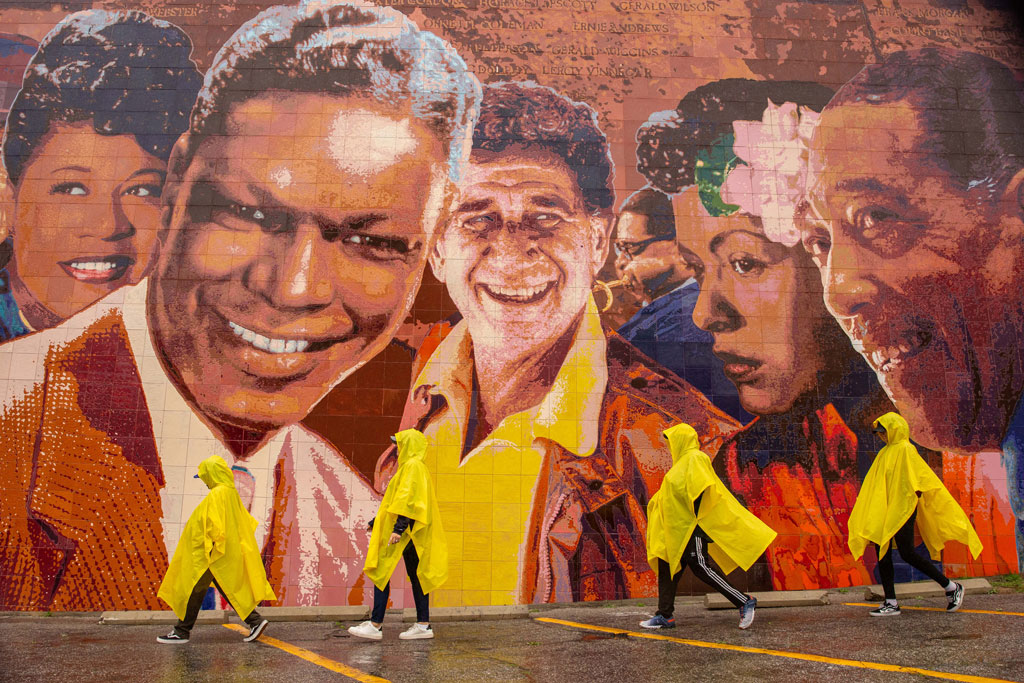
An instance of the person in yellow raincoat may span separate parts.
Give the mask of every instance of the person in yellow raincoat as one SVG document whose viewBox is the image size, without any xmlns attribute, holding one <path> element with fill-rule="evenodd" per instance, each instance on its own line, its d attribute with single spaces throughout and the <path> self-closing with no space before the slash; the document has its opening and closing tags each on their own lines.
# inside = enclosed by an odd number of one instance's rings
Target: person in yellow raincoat
<svg viewBox="0 0 1024 683">
<path fill-rule="evenodd" d="M 406 429 L 390 438 L 397 445 L 398 457 L 397 468 L 385 491 L 377 517 L 371 524 L 372 532 L 363 572 L 374 582 L 374 604 L 370 620 L 347 630 L 353 635 L 374 640 L 382 640 L 382 624 L 390 593 L 390 579 L 401 556 L 404 560 L 411 585 L 417 614 L 417 622 L 399 636 L 402 640 L 434 638 L 429 621 L 429 593 L 446 582 L 448 575 L 448 550 L 434 487 L 424 460 L 427 447 L 427 438 L 416 429 Z"/>
<path fill-rule="evenodd" d="M 200 463 L 198 476 L 211 490 L 189 517 L 157 595 L 172 608 L 179 620 L 170 634 L 156 638 L 158 642 L 166 644 L 187 643 L 210 584 L 214 583 L 250 629 L 243 641 L 252 642 L 262 634 L 268 623 L 255 609 L 260 601 L 277 599 L 266 577 L 264 565 L 254 536 L 258 523 L 245 508 L 236 489 L 232 472 L 223 458 L 214 455 Z"/>
<path fill-rule="evenodd" d="M 914 531 L 915 519 L 930 556 L 938 558 L 947 541 L 958 541 L 967 545 L 975 559 L 982 552 L 982 544 L 966 514 L 910 442 L 909 427 L 905 418 L 890 411 L 874 421 L 874 432 L 887 444 L 879 451 L 862 484 L 848 523 L 848 544 L 855 558 L 861 557 L 868 543 L 874 543 L 878 550 L 878 566 L 885 599 L 880 607 L 870 612 L 871 616 L 892 616 L 901 614 L 895 595 L 892 541 L 904 560 L 944 588 L 947 596 L 947 611 L 954 612 L 960 608 L 963 598 L 963 586 L 947 578 L 933 563 L 918 554 L 914 547 Z"/>
<path fill-rule="evenodd" d="M 697 577 L 717 590 L 740 609 L 740 629 L 747 629 L 752 623 L 757 601 L 734 587 L 706 561 L 709 553 L 726 574 L 738 567 L 747 570 L 774 540 L 776 533 L 741 505 L 714 472 L 709 456 L 701 451 L 697 432 L 689 424 L 678 424 L 664 431 L 663 435 L 669 442 L 673 463 L 660 488 L 648 503 L 647 553 L 650 566 L 657 571 L 659 584 L 659 606 L 655 616 L 639 624 L 646 629 L 674 628 L 673 618 L 675 594 L 686 564 Z"/>
</svg>

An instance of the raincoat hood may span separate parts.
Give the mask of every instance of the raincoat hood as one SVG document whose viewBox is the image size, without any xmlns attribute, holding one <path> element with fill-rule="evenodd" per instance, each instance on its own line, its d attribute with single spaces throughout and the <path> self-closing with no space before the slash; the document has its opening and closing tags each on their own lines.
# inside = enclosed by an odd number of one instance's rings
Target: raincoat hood
<svg viewBox="0 0 1024 683">
<path fill-rule="evenodd" d="M 235 488 L 234 480 L 232 472 L 224 459 L 220 456 L 212 456 L 201 462 L 198 468 L 199 473 L 198 476 L 208 488 L 212 489 L 216 486 L 223 485 Z"/>
<path fill-rule="evenodd" d="M 682 423 L 669 428 L 662 433 L 669 443 L 673 464 L 678 463 L 681 458 L 690 451 L 700 451 L 699 437 L 695 429 L 688 424 Z"/>
<path fill-rule="evenodd" d="M 967 545 L 975 559 L 981 554 L 982 544 L 967 515 L 921 456 L 910 439 L 908 422 L 901 416 L 892 412 L 880 416 L 873 424 L 885 428 L 888 441 L 878 453 L 863 481 L 848 522 L 848 545 L 855 558 L 859 558 L 869 543 L 878 544 L 881 555 L 888 551 L 891 540 L 916 511 L 916 525 L 932 558 L 938 559 L 947 542 L 956 541 Z"/>
<path fill-rule="evenodd" d="M 427 441 L 425 436 L 417 430 L 413 429 L 408 429 L 400 432 L 395 435 L 395 440 L 397 444 L 398 456 L 398 466 L 401 467 L 404 463 L 414 460 L 422 462 L 425 456 L 427 447 Z"/>
<path fill-rule="evenodd" d="M 444 532 L 436 493 L 425 461 L 428 444 L 426 437 L 419 430 L 409 429 L 397 433 L 394 438 L 398 451 L 398 466 L 385 491 L 373 528 L 364 566 L 364 572 L 381 591 L 386 587 L 407 544 L 412 542 L 419 558 L 417 575 L 424 593 L 429 593 L 446 582 L 448 575 L 448 558 L 447 539 Z M 390 546 L 388 542 L 398 516 L 408 517 L 414 522 L 407 532 L 402 534 L 399 542 Z"/>
<path fill-rule="evenodd" d="M 689 424 L 678 424 L 662 432 L 669 443 L 674 464 L 665 477 L 660 487 L 648 504 L 647 555 L 650 566 L 657 573 L 659 559 L 667 562 L 673 575 L 680 571 L 683 552 L 698 525 L 712 539 L 708 551 L 726 574 L 738 567 L 748 569 L 774 540 L 776 533 L 741 505 L 714 472 L 710 458 L 701 451 L 697 431 Z M 695 501 L 700 498 L 699 510 L 695 510 Z"/>
<path fill-rule="evenodd" d="M 906 420 L 900 415 L 893 412 L 889 412 L 876 419 L 872 425 L 876 427 L 880 425 L 886 430 L 888 442 L 887 440 L 888 445 L 896 445 L 903 442 L 909 442 L 909 426 Z"/>
</svg>

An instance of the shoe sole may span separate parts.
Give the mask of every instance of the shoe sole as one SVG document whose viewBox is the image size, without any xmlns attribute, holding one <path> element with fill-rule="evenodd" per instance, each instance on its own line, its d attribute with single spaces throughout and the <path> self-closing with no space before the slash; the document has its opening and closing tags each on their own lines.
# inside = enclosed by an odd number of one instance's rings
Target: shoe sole
<svg viewBox="0 0 1024 683">
<path fill-rule="evenodd" d="M 353 632 L 349 631 L 350 635 L 361 638 L 371 640 L 382 640 L 383 637 L 382 634 L 374 636 L 372 635 L 367 635 Z"/>
<path fill-rule="evenodd" d="M 434 637 L 433 633 L 427 634 L 423 634 L 407 635 L 403 633 L 399 635 L 399 639 L 404 640 L 427 639 L 433 639 Z"/>
<path fill-rule="evenodd" d="M 868 614 L 873 617 L 882 617 L 897 616 L 901 615 L 901 612 L 890 612 L 878 614 L 871 612 Z"/>
<path fill-rule="evenodd" d="M 659 625 L 655 626 L 645 626 L 641 623 L 640 627 L 650 630 L 665 630 L 670 629 L 675 627 L 674 625 L 668 626 Z"/>
<path fill-rule="evenodd" d="M 157 642 L 161 644 L 177 645 L 188 644 L 190 640 L 184 639 L 186 640 L 163 640 L 157 637 Z"/>
<path fill-rule="evenodd" d="M 258 625 L 257 630 L 253 633 L 247 636 L 242 640 L 245 642 L 252 642 L 260 638 L 263 633 L 266 629 L 269 623 L 267 620 L 265 620 Z"/>
</svg>

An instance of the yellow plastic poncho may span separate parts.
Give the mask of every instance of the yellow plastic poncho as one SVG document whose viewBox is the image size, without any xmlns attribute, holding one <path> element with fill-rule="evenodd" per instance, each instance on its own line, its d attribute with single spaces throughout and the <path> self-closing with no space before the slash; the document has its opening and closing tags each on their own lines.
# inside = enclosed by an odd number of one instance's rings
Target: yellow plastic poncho
<svg viewBox="0 0 1024 683">
<path fill-rule="evenodd" d="M 208 568 L 240 618 L 246 618 L 260 601 L 277 599 L 267 579 L 263 562 L 254 536 L 258 523 L 244 507 L 235 486 L 231 470 L 221 456 L 212 456 L 199 464 L 199 477 L 211 490 L 193 512 L 184 529 L 157 596 L 166 602 L 180 619 L 184 617 L 188 601 L 197 582 Z"/>
<path fill-rule="evenodd" d="M 939 559 L 941 550 L 948 541 L 960 541 L 968 546 L 974 558 L 978 557 L 983 547 L 966 514 L 920 455 L 909 439 L 909 425 L 901 415 L 890 412 L 877 419 L 873 425 L 882 425 L 887 435 L 887 445 L 879 451 L 864 480 L 848 522 L 849 537 L 848 544 L 855 558 L 861 557 L 868 542 L 879 544 L 881 556 L 888 550 L 891 539 L 917 509 L 916 523 L 932 559 Z"/>
<path fill-rule="evenodd" d="M 708 549 L 712 557 L 726 574 L 741 566 L 745 571 L 761 556 L 778 534 L 740 504 L 715 473 L 709 457 L 700 450 L 697 432 L 689 424 L 679 424 L 665 430 L 664 435 L 669 442 L 673 463 L 660 488 L 648 504 L 647 551 L 649 565 L 657 572 L 659 558 L 669 564 L 673 575 L 680 571 L 682 554 L 698 524 L 713 541 Z M 698 513 L 694 514 L 694 501 L 703 494 Z"/>
<path fill-rule="evenodd" d="M 387 487 L 374 525 L 363 571 L 381 591 L 388 583 L 407 544 L 412 540 L 419 559 L 417 574 L 423 592 L 427 594 L 444 584 L 448 577 L 448 548 L 433 484 L 424 461 L 427 444 L 426 436 L 413 428 L 395 434 L 398 450 L 398 467 Z M 387 545 L 399 514 L 412 519 L 414 523 L 397 544 Z"/>
</svg>

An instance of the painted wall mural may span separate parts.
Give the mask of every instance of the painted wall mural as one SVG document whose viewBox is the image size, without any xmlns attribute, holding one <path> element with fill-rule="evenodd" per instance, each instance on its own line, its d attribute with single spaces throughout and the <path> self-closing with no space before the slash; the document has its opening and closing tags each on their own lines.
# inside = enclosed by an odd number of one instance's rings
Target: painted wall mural
<svg viewBox="0 0 1024 683">
<path fill-rule="evenodd" d="M 729 575 L 740 590 L 831 588 L 875 583 L 877 558 L 852 559 L 846 521 L 877 449 L 870 423 L 886 411 L 901 412 L 927 460 L 968 514 L 985 545 L 979 558 L 951 545 L 936 559 L 949 576 L 983 576 L 1024 570 L 1024 33 L 1010 5 L 991 0 L 388 0 L 310 0 L 295 4 L 143 1 L 135 3 L 6 3 L 0 10 L 0 104 L 6 115 L 0 192 L 0 610 L 161 609 L 156 592 L 185 520 L 207 491 L 193 472 L 210 455 L 224 455 L 252 515 L 278 605 L 365 604 L 373 587 L 361 572 L 371 521 L 398 459 L 387 437 L 405 427 L 423 431 L 450 552 L 449 581 L 433 594 L 436 606 L 563 602 L 654 596 L 658 583 L 645 558 L 646 506 L 672 462 L 661 431 L 681 421 L 694 425 L 723 482 L 779 536 L 749 572 Z M 395 590 L 394 605 L 411 604 L 411 592 Z M 897 565 L 898 580 L 917 578 L 908 565 Z"/>
</svg>

